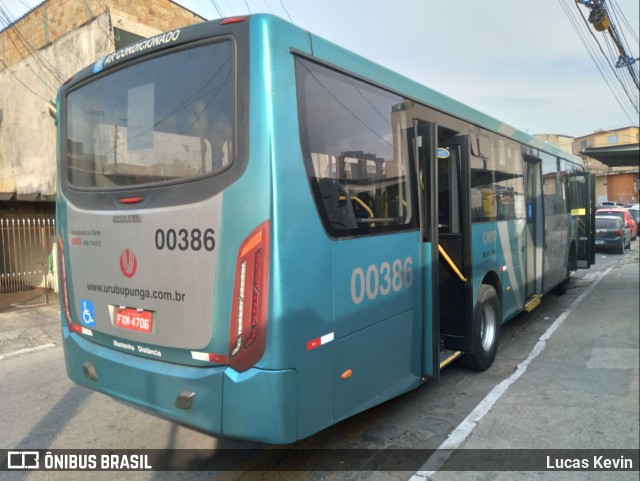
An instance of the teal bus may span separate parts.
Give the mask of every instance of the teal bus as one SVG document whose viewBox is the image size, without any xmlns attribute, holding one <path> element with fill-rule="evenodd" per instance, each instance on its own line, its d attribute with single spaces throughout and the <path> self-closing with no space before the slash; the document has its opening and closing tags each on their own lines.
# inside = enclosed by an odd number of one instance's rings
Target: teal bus
<svg viewBox="0 0 640 481">
<path fill-rule="evenodd" d="M 142 40 L 103 57 L 68 80 L 59 90 L 57 110 L 59 168 L 57 210 L 63 340 L 67 373 L 74 382 L 215 435 L 273 443 L 291 443 L 439 377 L 442 368 L 458 358 L 474 369 L 487 370 L 496 356 L 501 325 L 526 309 L 532 309 L 544 293 L 566 291 L 572 270 L 593 264 L 593 182 L 579 159 L 271 15 L 256 15 L 205 22 Z"/>
</svg>

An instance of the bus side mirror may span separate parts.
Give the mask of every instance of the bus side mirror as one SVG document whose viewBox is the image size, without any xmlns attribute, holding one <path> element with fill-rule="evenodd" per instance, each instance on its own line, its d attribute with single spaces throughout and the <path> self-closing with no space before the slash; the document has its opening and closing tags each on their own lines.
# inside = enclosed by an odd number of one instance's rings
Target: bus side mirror
<svg viewBox="0 0 640 481">
<path fill-rule="evenodd" d="M 57 113 L 57 109 L 56 104 L 52 101 L 48 101 L 47 104 L 49 113 L 54 120 L 56 119 Z"/>
</svg>

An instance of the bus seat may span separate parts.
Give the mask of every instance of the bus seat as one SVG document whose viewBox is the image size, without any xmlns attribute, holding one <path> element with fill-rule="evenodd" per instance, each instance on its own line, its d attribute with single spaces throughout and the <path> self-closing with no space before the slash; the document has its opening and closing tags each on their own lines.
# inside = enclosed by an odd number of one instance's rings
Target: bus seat
<svg viewBox="0 0 640 481">
<path fill-rule="evenodd" d="M 318 185 L 326 214 L 333 227 L 337 229 L 353 229 L 357 228 L 357 224 L 353 207 L 352 202 L 346 200 L 351 198 L 346 187 L 333 178 L 323 178 L 318 181 Z M 344 196 L 345 200 L 340 201 L 340 196 Z"/>
</svg>

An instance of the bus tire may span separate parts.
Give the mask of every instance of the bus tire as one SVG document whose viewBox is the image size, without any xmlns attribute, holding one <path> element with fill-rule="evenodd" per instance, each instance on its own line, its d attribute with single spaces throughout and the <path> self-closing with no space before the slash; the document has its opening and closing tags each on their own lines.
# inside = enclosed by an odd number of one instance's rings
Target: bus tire
<svg viewBox="0 0 640 481">
<path fill-rule="evenodd" d="M 570 255 L 570 258 L 567 264 L 567 269 L 566 278 L 551 291 L 554 295 L 559 296 L 564 295 L 568 291 L 571 280 L 571 271 L 575 270 L 575 252 L 572 248 Z"/>
<path fill-rule="evenodd" d="M 560 296 L 564 295 L 568 291 L 570 282 L 570 273 L 568 273 L 566 278 L 551 291 L 553 295 Z"/>
<path fill-rule="evenodd" d="M 478 297 L 474 311 L 471 340 L 472 346 L 472 352 L 467 352 L 463 358 L 467 366 L 479 370 L 486 370 L 491 366 L 497 353 L 500 330 L 501 313 L 500 302 L 496 291 L 493 286 L 486 284 L 482 284 L 479 290 Z"/>
</svg>

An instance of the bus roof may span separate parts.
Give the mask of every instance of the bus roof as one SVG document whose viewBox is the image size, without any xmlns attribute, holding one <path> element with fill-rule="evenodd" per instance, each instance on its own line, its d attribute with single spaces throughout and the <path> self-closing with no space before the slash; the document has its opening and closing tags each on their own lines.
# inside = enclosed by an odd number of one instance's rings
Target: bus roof
<svg viewBox="0 0 640 481">
<path fill-rule="evenodd" d="M 238 28 L 246 28 L 248 23 L 252 25 L 253 30 L 261 26 L 263 31 L 279 30 L 287 37 L 287 30 L 293 35 L 306 32 L 310 41 L 309 49 L 310 57 L 355 75 L 417 102 L 530 146 L 534 148 L 566 159 L 581 165 L 582 159 L 555 146 L 539 140 L 526 133 L 398 73 L 380 65 L 271 14 L 257 14 L 250 16 L 227 19 L 218 19 L 185 27 L 134 43 L 103 57 L 74 76 L 74 83 L 100 72 L 111 64 L 118 64 L 122 60 L 137 57 L 172 46 L 179 36 L 178 44 L 208 36 L 224 34 Z"/>
</svg>

